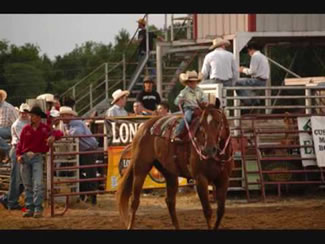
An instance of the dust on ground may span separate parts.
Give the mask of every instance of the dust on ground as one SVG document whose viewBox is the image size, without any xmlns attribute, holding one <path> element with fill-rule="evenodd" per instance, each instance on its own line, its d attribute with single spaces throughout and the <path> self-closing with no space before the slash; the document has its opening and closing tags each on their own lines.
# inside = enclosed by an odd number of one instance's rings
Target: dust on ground
<svg viewBox="0 0 325 244">
<path fill-rule="evenodd" d="M 221 229 L 232 230 L 325 230 L 325 194 L 322 192 L 318 194 L 299 196 L 284 197 L 268 196 L 265 202 L 261 201 L 253 202 L 248 203 L 244 197 L 239 198 L 231 196 L 227 198 L 226 207 L 226 211 L 220 227 Z M 11 230 L 15 229 L 24 230 L 117 230 L 125 229 L 121 224 L 114 194 L 103 194 L 98 196 L 98 200 L 97 205 L 93 206 L 89 203 L 82 202 L 74 203 L 63 216 L 59 216 L 51 217 L 50 211 L 50 207 L 46 207 L 44 211 L 44 217 L 39 219 L 29 218 L 23 218 L 21 210 L 9 211 L 0 206 L 0 230 Z M 173 228 L 165 202 L 164 192 L 159 194 L 141 194 L 140 205 L 136 215 L 135 229 L 148 229 L 173 230 Z M 178 193 L 176 203 L 176 210 L 181 229 L 194 229 L 202 230 L 207 229 L 206 223 L 198 196 L 193 192 Z M 62 212 L 64 208 L 62 204 L 55 204 L 55 214 Z M 216 203 L 210 203 L 214 211 L 214 220 L 216 215 Z"/>
</svg>

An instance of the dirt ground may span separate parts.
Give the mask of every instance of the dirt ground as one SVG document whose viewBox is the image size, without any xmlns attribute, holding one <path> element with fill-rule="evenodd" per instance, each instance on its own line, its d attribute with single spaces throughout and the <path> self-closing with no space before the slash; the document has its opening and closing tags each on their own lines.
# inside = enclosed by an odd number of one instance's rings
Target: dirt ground
<svg viewBox="0 0 325 244">
<path fill-rule="evenodd" d="M 316 194 L 300 196 L 283 196 L 281 199 L 276 196 L 267 196 L 266 202 L 259 201 L 251 203 L 247 203 L 245 196 L 229 196 L 226 203 L 226 211 L 220 229 L 232 230 L 325 230 L 325 194 L 323 191 Z M 98 202 L 96 206 L 84 202 L 74 203 L 63 216 L 50 217 L 50 207 L 45 208 L 44 217 L 39 219 L 29 218 L 22 218 L 22 211 L 9 211 L 0 206 L 0 230 L 11 230 L 15 229 L 24 230 L 117 230 L 124 229 L 120 222 L 115 199 L 113 194 L 98 195 Z M 135 225 L 135 229 L 174 230 L 164 200 L 164 193 L 161 189 L 158 194 L 142 194 Z M 200 203 L 195 191 L 177 194 L 177 202 L 176 209 L 181 228 L 182 229 L 203 230 L 207 228 Z M 60 213 L 63 209 L 63 205 L 55 204 L 55 213 Z M 216 207 L 216 203 L 211 203 L 214 210 Z"/>
</svg>

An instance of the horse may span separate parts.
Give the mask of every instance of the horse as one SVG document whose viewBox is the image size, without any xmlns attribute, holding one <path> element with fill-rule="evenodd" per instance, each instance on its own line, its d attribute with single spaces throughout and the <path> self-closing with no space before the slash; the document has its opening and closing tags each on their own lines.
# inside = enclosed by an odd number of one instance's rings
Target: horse
<svg viewBox="0 0 325 244">
<path fill-rule="evenodd" d="M 186 127 L 189 139 L 182 142 L 169 140 L 158 135 L 152 133 L 152 129 L 157 121 L 162 119 L 161 115 L 148 120 L 141 126 L 135 135 L 131 145 L 132 155 L 130 163 L 123 176 L 119 181 L 116 196 L 121 221 L 127 229 L 134 229 L 136 211 L 140 203 L 140 195 L 146 176 L 154 165 L 161 172 L 165 179 L 166 183 L 166 196 L 165 201 L 168 208 L 172 223 L 175 229 L 179 229 L 179 223 L 176 214 L 175 206 L 176 204 L 176 195 L 178 191 L 178 176 L 195 180 L 197 192 L 202 206 L 208 229 L 212 229 L 212 211 L 209 200 L 209 194 L 208 185 L 213 184 L 216 190 L 215 194 L 217 201 L 217 217 L 213 229 L 217 230 L 223 217 L 225 210 L 225 202 L 229 183 L 229 179 L 234 163 L 229 124 L 223 111 L 220 107 L 220 103 L 214 104 L 199 104 L 200 111 L 195 122 L 193 117 L 191 124 L 195 124 L 196 124 L 195 129 L 191 131 L 189 127 Z M 129 216 L 129 200 L 131 200 L 130 211 L 132 216 Z M 172 118 L 178 115 L 168 115 Z"/>
</svg>

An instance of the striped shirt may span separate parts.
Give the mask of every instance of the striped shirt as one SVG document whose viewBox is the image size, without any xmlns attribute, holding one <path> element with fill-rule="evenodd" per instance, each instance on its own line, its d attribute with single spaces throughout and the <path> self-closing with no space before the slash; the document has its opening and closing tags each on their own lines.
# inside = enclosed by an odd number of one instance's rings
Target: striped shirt
<svg viewBox="0 0 325 244">
<path fill-rule="evenodd" d="M 5 101 L 4 100 L 1 104 L 0 102 L 0 128 L 12 127 L 10 126 L 15 122 L 18 117 L 18 112 L 15 108 L 15 107 Z"/>
</svg>

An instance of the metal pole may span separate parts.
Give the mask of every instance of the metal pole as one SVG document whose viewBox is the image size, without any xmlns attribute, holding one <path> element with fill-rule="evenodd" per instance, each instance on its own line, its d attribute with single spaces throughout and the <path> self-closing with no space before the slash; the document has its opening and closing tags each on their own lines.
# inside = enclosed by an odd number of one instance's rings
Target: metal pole
<svg viewBox="0 0 325 244">
<path fill-rule="evenodd" d="M 237 36 L 235 36 L 235 38 L 233 40 L 233 48 L 234 56 L 236 64 L 236 67 L 239 67 L 240 61 L 240 53 L 239 44 L 239 40 Z M 232 92 L 234 98 L 233 103 L 234 108 L 235 107 L 239 109 L 234 109 L 234 116 L 240 118 L 241 116 L 240 101 L 241 100 L 237 99 L 237 94 L 235 90 L 233 91 Z M 239 119 L 235 119 L 234 121 L 234 125 L 235 127 L 239 127 L 240 123 Z M 239 130 L 235 130 L 234 133 L 235 136 L 238 136 L 240 132 Z M 226 94 L 225 94 L 226 96 L 228 95 Z M 239 71 L 237 72 L 239 73 Z M 238 75 L 239 78 L 239 74 Z"/>
<path fill-rule="evenodd" d="M 297 74 L 291 71 L 285 67 L 275 61 L 268 57 L 267 58 L 268 60 L 279 67 L 283 69 L 294 76 L 298 78 L 300 78 L 302 77 Z"/>
<path fill-rule="evenodd" d="M 174 40 L 174 34 L 173 19 L 173 14 L 171 14 L 171 42 L 175 41 Z"/>
<path fill-rule="evenodd" d="M 108 63 L 105 63 L 105 98 L 107 101 L 108 97 Z"/>
<path fill-rule="evenodd" d="M 168 41 L 168 36 L 167 21 L 167 14 L 165 14 L 165 21 L 164 25 L 165 35 L 165 41 Z"/>
<path fill-rule="evenodd" d="M 157 44 L 156 49 L 156 61 L 157 79 L 157 92 L 161 95 L 159 96 L 163 97 L 162 90 L 162 46 L 159 44 Z"/>
<path fill-rule="evenodd" d="M 123 88 L 125 91 L 126 87 L 126 60 L 125 53 L 123 53 Z"/>
<path fill-rule="evenodd" d="M 73 86 L 72 93 L 73 100 L 76 101 L 76 95 L 75 86 Z M 74 111 L 76 111 L 76 102 L 73 106 Z"/>
<path fill-rule="evenodd" d="M 54 217 L 54 182 L 53 184 L 54 178 L 54 169 L 53 165 L 54 161 L 53 160 L 54 155 L 53 152 L 53 145 L 51 145 L 50 150 L 50 195 L 51 211 L 51 217 Z"/>
<path fill-rule="evenodd" d="M 270 52 L 268 44 L 266 44 L 264 50 L 265 55 L 266 57 L 269 56 L 269 50 Z M 266 98 L 265 101 L 265 105 L 270 107 L 272 102 L 270 98 Z M 272 95 L 272 91 L 268 89 L 265 91 L 265 95 L 268 97 L 270 97 Z M 266 83 L 266 86 L 269 87 L 271 86 L 271 78 L 272 77 L 269 77 Z M 266 109 L 265 112 L 265 114 L 271 114 L 272 110 L 273 109 Z M 271 66 L 270 68 L 270 76 L 271 76 Z"/>
<path fill-rule="evenodd" d="M 191 21 L 190 23 L 191 14 L 188 14 L 189 19 L 188 17 L 187 22 L 187 39 L 190 40 L 191 38 Z"/>
</svg>

